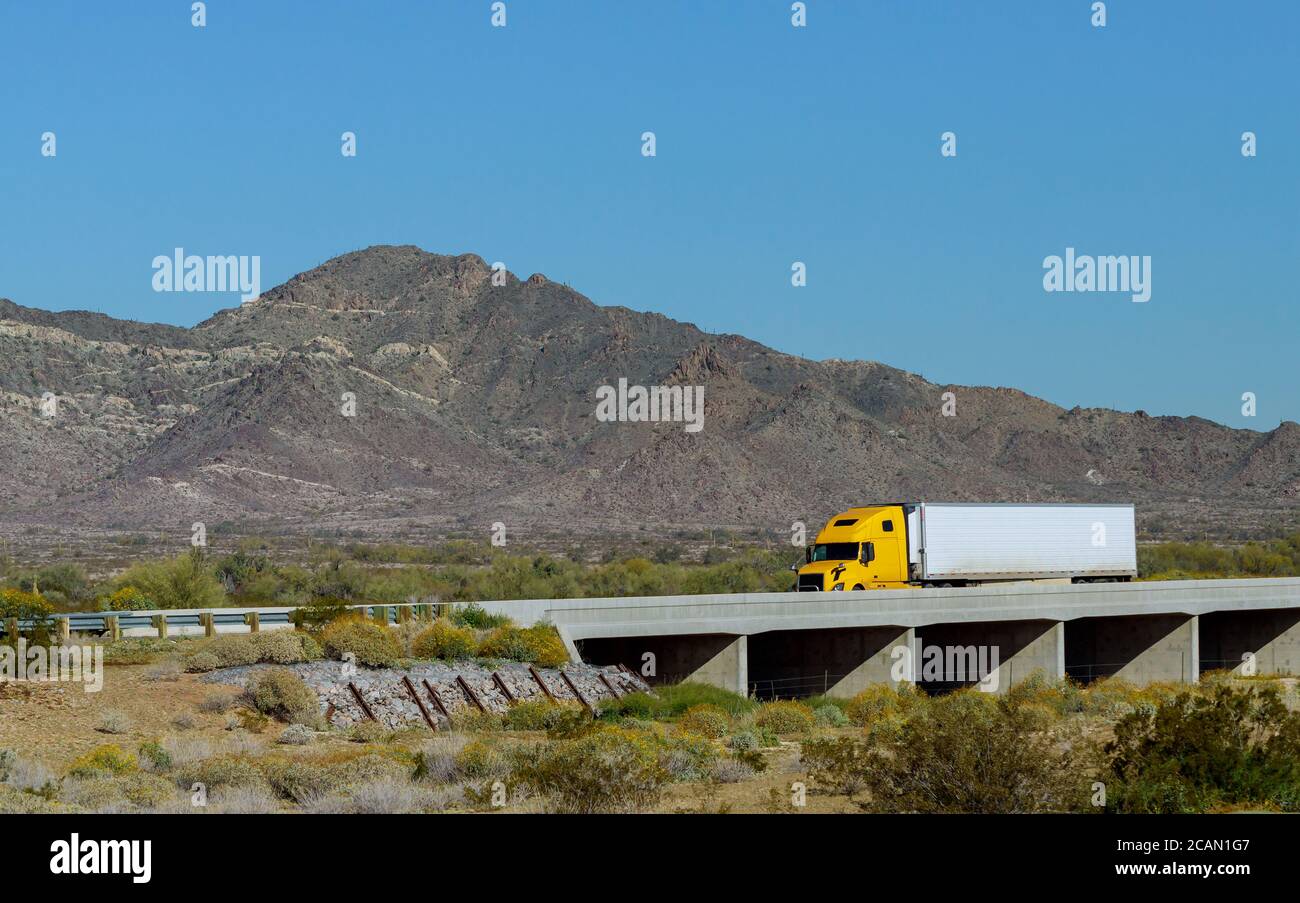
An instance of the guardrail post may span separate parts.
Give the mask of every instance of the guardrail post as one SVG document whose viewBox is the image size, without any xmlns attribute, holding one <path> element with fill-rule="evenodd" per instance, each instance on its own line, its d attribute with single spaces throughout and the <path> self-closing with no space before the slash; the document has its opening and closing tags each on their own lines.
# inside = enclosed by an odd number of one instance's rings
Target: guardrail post
<svg viewBox="0 0 1300 903">
<path fill-rule="evenodd" d="M 249 627 L 251 633 L 258 633 L 260 629 L 260 617 L 259 613 L 255 611 L 245 613 L 245 621 Z"/>
<path fill-rule="evenodd" d="M 388 622 L 388 610 L 387 606 L 376 605 L 373 610 L 374 612 L 373 616 L 375 621 L 380 624 L 386 626 Z"/>
<path fill-rule="evenodd" d="M 70 638 L 70 618 L 64 617 L 58 619 L 57 630 L 57 637 L 61 644 L 65 644 L 69 642 Z"/>
<path fill-rule="evenodd" d="M 399 623 L 405 623 L 411 620 L 412 615 L 411 606 L 402 606 L 397 608 L 397 618 Z"/>
<path fill-rule="evenodd" d="M 6 637 L 8 641 L 16 643 L 19 636 L 18 619 L 15 617 L 6 619 L 5 623 Z"/>
<path fill-rule="evenodd" d="M 216 635 L 214 616 L 211 612 L 200 613 L 200 623 L 204 630 L 205 636 L 212 637 Z"/>
<path fill-rule="evenodd" d="M 110 642 L 117 642 L 121 637 L 118 615 L 107 615 L 104 619 L 105 629 Z"/>
<path fill-rule="evenodd" d="M 152 625 L 157 629 L 159 639 L 166 639 L 168 635 L 167 615 L 156 615 L 151 618 Z"/>
</svg>

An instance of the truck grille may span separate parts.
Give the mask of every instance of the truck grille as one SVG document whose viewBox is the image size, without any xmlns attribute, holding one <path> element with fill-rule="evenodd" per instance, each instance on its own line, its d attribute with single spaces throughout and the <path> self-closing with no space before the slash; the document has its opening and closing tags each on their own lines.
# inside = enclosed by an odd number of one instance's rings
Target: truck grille
<svg viewBox="0 0 1300 903">
<path fill-rule="evenodd" d="M 813 574 L 809 575 L 799 575 L 797 587 L 798 591 L 823 591 L 824 587 L 823 578 L 823 574 Z"/>
</svg>

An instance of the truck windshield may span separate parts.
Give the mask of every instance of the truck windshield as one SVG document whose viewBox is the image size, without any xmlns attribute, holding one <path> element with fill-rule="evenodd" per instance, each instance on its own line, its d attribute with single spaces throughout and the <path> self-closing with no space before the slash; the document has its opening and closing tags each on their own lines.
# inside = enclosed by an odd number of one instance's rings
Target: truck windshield
<svg viewBox="0 0 1300 903">
<path fill-rule="evenodd" d="M 813 546 L 808 560 L 812 562 L 828 560 L 856 560 L 858 557 L 859 543 L 829 543 L 827 544 L 817 544 Z"/>
</svg>

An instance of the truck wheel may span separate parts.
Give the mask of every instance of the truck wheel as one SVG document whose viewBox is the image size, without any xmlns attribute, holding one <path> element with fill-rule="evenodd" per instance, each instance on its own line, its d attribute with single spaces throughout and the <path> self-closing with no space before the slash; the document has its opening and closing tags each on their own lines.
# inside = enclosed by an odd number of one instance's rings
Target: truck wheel
<svg viewBox="0 0 1300 903">
<path fill-rule="evenodd" d="M 852 589 L 855 591 L 861 591 L 865 589 L 863 585 L 859 584 L 855 584 Z"/>
</svg>

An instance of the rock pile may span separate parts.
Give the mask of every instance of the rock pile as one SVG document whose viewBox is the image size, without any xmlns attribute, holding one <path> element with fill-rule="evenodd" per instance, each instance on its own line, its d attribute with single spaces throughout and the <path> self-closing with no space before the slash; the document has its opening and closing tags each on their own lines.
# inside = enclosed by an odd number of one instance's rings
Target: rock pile
<svg viewBox="0 0 1300 903">
<path fill-rule="evenodd" d="M 391 729 L 425 722 L 420 704 L 441 730 L 449 726 L 447 714 L 453 723 L 458 714 L 478 710 L 480 703 L 487 712 L 504 713 L 513 701 L 551 698 L 560 703 L 578 703 L 571 684 L 587 703 L 594 705 L 598 701 L 631 692 L 650 691 L 648 684 L 637 674 L 617 666 L 596 666 L 580 663 L 566 665 L 562 669 L 534 668 L 515 662 L 503 663 L 494 670 L 471 663 L 458 664 L 420 663 L 407 670 L 356 668 L 346 673 L 342 662 L 325 661 L 287 666 L 317 692 L 325 718 L 334 726 L 345 728 L 371 718 Z M 243 683 L 265 664 L 214 672 L 206 679 L 226 683 Z"/>
</svg>

